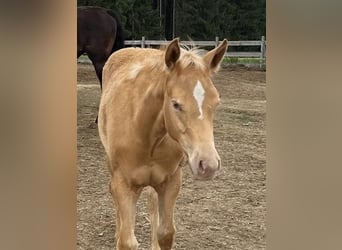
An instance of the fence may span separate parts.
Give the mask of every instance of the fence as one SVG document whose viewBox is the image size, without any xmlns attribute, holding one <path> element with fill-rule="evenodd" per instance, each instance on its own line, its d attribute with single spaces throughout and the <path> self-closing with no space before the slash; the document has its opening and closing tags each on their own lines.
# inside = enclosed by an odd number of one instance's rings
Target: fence
<svg viewBox="0 0 342 250">
<path fill-rule="evenodd" d="M 225 57 L 238 59 L 241 58 L 255 58 L 260 68 L 265 68 L 266 50 L 266 41 L 263 35 L 260 40 L 248 41 L 229 41 L 228 44 L 229 45 L 228 52 L 226 52 Z M 125 46 L 131 46 L 136 47 L 138 46 L 143 48 L 148 47 L 157 47 L 162 45 L 166 45 L 169 41 L 161 40 L 146 40 L 144 35 L 141 40 L 125 40 Z M 218 37 L 216 37 L 215 41 L 181 41 L 181 43 L 187 45 L 191 46 L 206 47 L 217 47 L 220 42 Z M 241 51 L 229 51 L 229 47 L 240 46 L 240 47 L 249 46 L 255 46 L 260 48 L 256 51 L 247 51 L 249 52 Z M 82 62 L 90 62 L 89 59 L 83 59 L 81 58 L 77 61 Z M 255 59 L 253 63 L 241 63 L 246 64 L 255 65 Z M 256 59 L 259 58 L 259 60 Z"/>
<path fill-rule="evenodd" d="M 240 46 L 257 46 L 261 48 L 257 51 L 250 51 L 246 52 L 240 51 L 228 51 L 225 56 L 228 57 L 251 58 L 259 58 L 263 63 L 266 58 L 266 41 L 263 35 L 260 40 L 248 41 L 229 41 L 229 47 Z M 126 46 L 132 46 L 134 47 L 138 46 L 143 48 L 148 47 L 153 47 L 162 45 L 166 45 L 169 41 L 157 40 L 145 40 L 144 35 L 141 40 L 126 40 L 125 43 Z M 218 37 L 216 37 L 215 41 L 180 41 L 186 45 L 192 45 L 200 47 L 217 47 L 220 41 Z"/>
</svg>

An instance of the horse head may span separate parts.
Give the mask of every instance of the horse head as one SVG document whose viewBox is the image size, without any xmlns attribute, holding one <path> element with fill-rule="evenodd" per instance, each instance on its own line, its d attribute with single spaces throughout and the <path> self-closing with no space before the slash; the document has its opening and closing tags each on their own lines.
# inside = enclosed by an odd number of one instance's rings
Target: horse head
<svg viewBox="0 0 342 250">
<path fill-rule="evenodd" d="M 213 83 L 212 77 L 213 73 L 217 72 L 227 49 L 228 43 L 226 39 L 216 48 L 210 51 L 204 56 L 182 49 L 179 44 L 178 39 L 174 39 L 166 48 L 165 53 L 165 65 L 168 74 L 164 96 L 164 120 L 166 129 L 171 138 L 178 142 L 186 155 L 192 172 L 195 179 L 203 180 L 212 179 L 220 168 L 221 160 L 215 147 L 213 131 L 213 121 L 215 110 L 220 102 L 219 94 Z"/>
</svg>

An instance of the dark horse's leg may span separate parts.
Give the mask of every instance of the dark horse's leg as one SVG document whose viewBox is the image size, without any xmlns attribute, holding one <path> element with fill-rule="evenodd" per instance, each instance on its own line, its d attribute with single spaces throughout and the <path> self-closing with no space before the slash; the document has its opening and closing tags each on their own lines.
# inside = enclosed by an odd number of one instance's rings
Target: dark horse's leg
<svg viewBox="0 0 342 250">
<path fill-rule="evenodd" d="M 106 61 L 106 57 L 104 56 L 98 57 L 100 56 L 93 56 L 92 54 L 88 54 L 88 56 L 92 62 L 94 66 L 96 74 L 99 80 L 100 84 L 101 91 L 102 93 L 102 71 Z M 98 114 L 95 120 L 96 125 L 98 122 Z"/>
<path fill-rule="evenodd" d="M 98 62 L 93 62 L 94 67 L 96 72 L 96 74 L 100 82 L 100 87 L 102 92 L 102 72 L 105 62 L 105 60 L 102 61 Z"/>
<path fill-rule="evenodd" d="M 102 72 L 105 62 L 105 61 L 103 62 L 98 63 L 100 62 L 98 62 L 95 64 L 94 65 L 97 76 L 100 82 L 101 94 L 102 92 Z M 98 122 L 98 114 L 95 120 L 96 125 Z"/>
</svg>

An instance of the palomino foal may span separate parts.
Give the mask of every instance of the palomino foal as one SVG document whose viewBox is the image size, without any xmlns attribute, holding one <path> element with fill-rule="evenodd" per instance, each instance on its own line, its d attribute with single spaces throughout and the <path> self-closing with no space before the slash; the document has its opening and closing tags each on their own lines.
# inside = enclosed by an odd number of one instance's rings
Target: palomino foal
<svg viewBox="0 0 342 250">
<path fill-rule="evenodd" d="M 152 197 L 156 199 L 152 203 L 156 209 L 152 209 L 152 249 L 171 250 L 174 240 L 175 230 L 173 212 L 175 203 L 181 184 L 181 167 L 187 162 L 193 174 L 195 179 L 206 180 L 212 178 L 220 167 L 220 159 L 214 145 L 213 128 L 213 117 L 216 106 L 220 103 L 219 95 L 212 81 L 212 74 L 218 70 L 223 57 L 226 51 L 228 42 L 224 40 L 218 47 L 212 50 L 202 57 L 195 51 L 188 51 L 180 48 L 178 39 L 174 39 L 164 50 L 128 48 L 117 51 L 108 59 L 103 71 L 103 93 L 101 98 L 99 114 L 99 134 L 105 150 L 111 175 L 110 190 L 116 206 L 117 214 L 116 232 L 117 250 L 134 250 L 138 248 L 138 243 L 134 234 L 136 207 L 137 200 L 143 188 L 149 186 L 154 189 Z"/>
</svg>

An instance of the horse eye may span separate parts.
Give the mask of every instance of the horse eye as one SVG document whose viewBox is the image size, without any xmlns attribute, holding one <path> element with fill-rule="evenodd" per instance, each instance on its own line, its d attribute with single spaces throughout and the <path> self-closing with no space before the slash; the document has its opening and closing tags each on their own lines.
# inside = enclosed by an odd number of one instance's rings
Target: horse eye
<svg viewBox="0 0 342 250">
<path fill-rule="evenodd" d="M 179 111 L 180 111 L 184 110 L 182 109 L 182 105 L 176 101 L 174 100 L 172 100 L 172 104 L 173 108 Z"/>
</svg>

